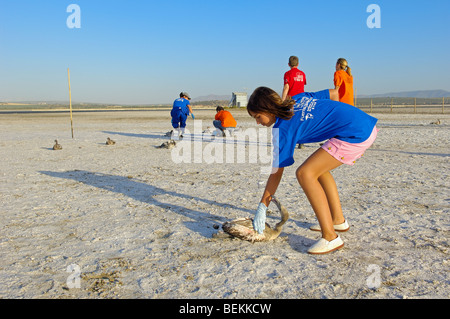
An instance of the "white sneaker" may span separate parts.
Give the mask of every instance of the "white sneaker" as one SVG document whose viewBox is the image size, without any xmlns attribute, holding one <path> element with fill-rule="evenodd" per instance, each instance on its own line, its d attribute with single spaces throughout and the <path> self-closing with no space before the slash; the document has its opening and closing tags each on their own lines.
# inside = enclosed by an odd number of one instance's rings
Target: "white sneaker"
<svg viewBox="0 0 450 319">
<path fill-rule="evenodd" d="M 340 232 L 345 232 L 349 230 L 349 225 L 345 219 L 344 223 L 336 225 L 334 225 L 334 230 Z M 317 231 L 321 231 L 321 228 L 319 224 L 314 225 L 310 226 L 310 230 Z"/>
<path fill-rule="evenodd" d="M 340 237 L 338 236 L 337 238 L 331 241 L 327 241 L 326 239 L 322 238 L 309 248 L 308 251 L 309 254 L 325 254 L 333 251 L 343 247 L 344 243 Z"/>
</svg>

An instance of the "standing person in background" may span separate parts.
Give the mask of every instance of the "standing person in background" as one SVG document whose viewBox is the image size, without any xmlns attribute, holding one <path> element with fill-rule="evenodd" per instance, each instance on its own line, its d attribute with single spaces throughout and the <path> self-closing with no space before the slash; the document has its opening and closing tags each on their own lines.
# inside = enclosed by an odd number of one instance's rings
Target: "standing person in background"
<svg viewBox="0 0 450 319">
<path fill-rule="evenodd" d="M 306 76 L 304 72 L 298 69 L 299 60 L 297 56 L 290 56 L 289 59 L 288 65 L 291 69 L 284 74 L 284 85 L 282 95 L 282 101 L 286 101 L 288 96 L 292 97 L 296 95 L 304 92 L 304 87 L 306 84 Z M 298 144 L 298 148 L 301 149 L 303 146 L 303 144 Z"/>
<path fill-rule="evenodd" d="M 348 62 L 343 58 L 338 58 L 336 65 L 336 71 L 334 74 L 334 81 L 335 89 L 337 89 L 339 93 L 339 101 L 354 106 L 353 78 L 351 73 L 351 69 L 348 65 Z"/>
<path fill-rule="evenodd" d="M 290 56 L 288 64 L 291 69 L 284 74 L 284 84 L 282 96 L 282 100 L 284 101 L 288 95 L 291 97 L 304 92 L 304 87 L 306 84 L 306 76 L 304 72 L 298 69 L 299 61 L 298 56 Z"/>
<path fill-rule="evenodd" d="M 193 113 L 190 104 L 189 99 L 190 101 L 190 96 L 185 92 L 181 92 L 179 98 L 174 101 L 172 111 L 171 109 L 172 125 L 173 129 L 174 127 L 173 133 L 173 137 L 178 138 L 179 136 L 183 136 L 186 125 L 186 120 L 188 115 Z"/>
</svg>

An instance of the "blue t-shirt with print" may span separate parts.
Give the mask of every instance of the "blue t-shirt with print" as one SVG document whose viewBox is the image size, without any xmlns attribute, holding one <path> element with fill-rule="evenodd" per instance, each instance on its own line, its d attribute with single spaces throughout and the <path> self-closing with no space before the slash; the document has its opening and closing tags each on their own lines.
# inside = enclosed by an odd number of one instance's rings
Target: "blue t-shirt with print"
<svg viewBox="0 0 450 319">
<path fill-rule="evenodd" d="M 274 156 L 273 167 L 284 167 L 292 165 L 295 162 L 293 157 L 295 148 L 297 144 L 320 142 L 332 138 L 334 138 L 351 143 L 361 143 L 368 139 L 377 121 L 378 120 L 355 107 L 348 104 L 330 100 L 328 90 L 314 92 L 316 93 L 307 92 L 296 95 L 292 97 L 296 102 L 293 108 L 294 114 L 292 118 L 288 120 L 277 118 L 273 128 L 273 136 Z"/>
<path fill-rule="evenodd" d="M 186 106 L 191 104 L 190 103 L 188 99 L 183 98 L 179 98 L 175 100 L 173 104 L 173 110 L 182 110 L 180 111 L 184 114 L 189 114 L 189 108 Z"/>
</svg>

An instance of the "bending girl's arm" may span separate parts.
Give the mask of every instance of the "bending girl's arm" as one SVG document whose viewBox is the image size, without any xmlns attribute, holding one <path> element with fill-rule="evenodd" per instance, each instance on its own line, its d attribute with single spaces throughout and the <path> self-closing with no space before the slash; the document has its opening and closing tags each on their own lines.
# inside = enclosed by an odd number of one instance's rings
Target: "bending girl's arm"
<svg viewBox="0 0 450 319">
<path fill-rule="evenodd" d="M 337 101 L 339 101 L 339 94 L 338 90 L 339 86 L 338 85 L 336 89 L 329 89 L 330 96 L 330 100 Z"/>
<path fill-rule="evenodd" d="M 286 83 L 283 88 L 282 97 L 282 101 L 284 101 L 286 99 L 288 91 L 289 91 L 289 85 L 290 84 Z"/>
<path fill-rule="evenodd" d="M 270 202 L 272 199 L 272 197 L 275 193 L 281 180 L 284 169 L 283 167 L 281 168 L 274 168 L 276 171 L 269 176 L 261 202 L 267 207 L 269 206 Z"/>
</svg>

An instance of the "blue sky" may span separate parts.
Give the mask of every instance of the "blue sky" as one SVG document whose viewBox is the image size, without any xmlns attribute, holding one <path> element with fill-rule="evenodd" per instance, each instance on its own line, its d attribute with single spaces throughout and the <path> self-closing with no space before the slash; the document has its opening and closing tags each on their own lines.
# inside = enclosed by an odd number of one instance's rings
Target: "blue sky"
<svg viewBox="0 0 450 319">
<path fill-rule="evenodd" d="M 318 0 L 314 1 L 218 0 L 165 1 L 141 0 L 0 0 L 0 101 L 68 100 L 67 68 L 70 68 L 73 101 L 130 104 L 148 104 L 171 103 L 181 91 L 186 91 L 193 97 L 211 94 L 230 95 L 234 91 L 246 91 L 250 94 L 257 86 L 267 86 L 281 92 L 289 55 L 297 55 L 300 59 L 300 68 L 307 74 L 307 91 L 314 91 L 332 87 L 335 62 L 340 57 L 346 58 L 352 68 L 358 95 L 405 91 L 439 89 L 450 90 L 450 64 L 448 59 L 450 50 L 450 0 L 415 1 L 411 0 Z M 80 8 L 81 28 L 69 28 L 65 21 L 72 14 L 65 11 L 70 4 L 77 4 Z M 366 20 L 372 14 L 365 9 L 372 3 L 380 7 L 381 28 L 368 28 Z"/>
</svg>

